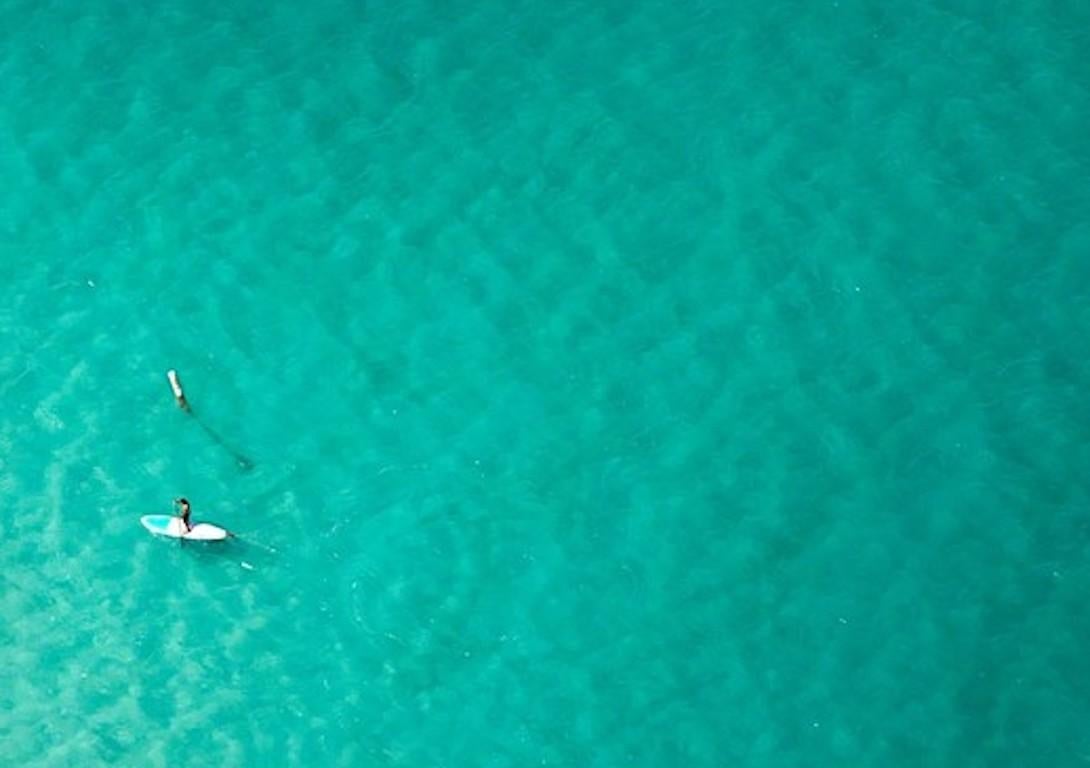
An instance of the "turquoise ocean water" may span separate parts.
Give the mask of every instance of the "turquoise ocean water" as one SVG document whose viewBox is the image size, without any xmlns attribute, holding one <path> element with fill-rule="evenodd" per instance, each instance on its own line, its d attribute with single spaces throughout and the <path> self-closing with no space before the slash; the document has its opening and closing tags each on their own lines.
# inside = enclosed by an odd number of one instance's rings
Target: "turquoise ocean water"
<svg viewBox="0 0 1090 768">
<path fill-rule="evenodd" d="M 4 2 L 0 13 L 0 766 L 1078 766 L 1090 761 L 1090 520 L 1090 89 L 1090 4 L 1075 2 L 666 2 L 165 2 Z M 181 546 L 147 536 L 137 519 L 186 494 L 196 512 L 241 534 L 225 546 Z M 196 417 L 175 408 L 163 373 L 178 368 Z"/>
</svg>

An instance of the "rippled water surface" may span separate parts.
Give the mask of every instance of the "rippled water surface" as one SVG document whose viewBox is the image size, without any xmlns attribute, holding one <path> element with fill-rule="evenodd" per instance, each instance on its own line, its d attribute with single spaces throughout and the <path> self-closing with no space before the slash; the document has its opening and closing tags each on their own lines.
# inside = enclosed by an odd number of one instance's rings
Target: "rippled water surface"
<svg viewBox="0 0 1090 768">
<path fill-rule="evenodd" d="M 1084 76 L 1090 14 L 1083 3 L 482 2 L 0 3 L 0 766 L 91 766 L 1064 766 L 1090 761 L 1088 674 L 1090 327 L 1090 93 Z M 153 540 L 138 522 L 179 495 L 240 536 L 220 547 Z M 176 409 L 163 373 L 178 368 L 194 414 Z"/>
</svg>

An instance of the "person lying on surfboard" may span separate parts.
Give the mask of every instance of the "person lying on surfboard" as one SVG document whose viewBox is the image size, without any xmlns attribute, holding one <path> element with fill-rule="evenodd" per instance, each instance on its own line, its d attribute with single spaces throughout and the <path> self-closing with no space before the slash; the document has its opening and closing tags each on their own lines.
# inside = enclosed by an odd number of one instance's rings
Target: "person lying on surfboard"
<svg viewBox="0 0 1090 768">
<path fill-rule="evenodd" d="M 175 504 L 180 508 L 182 522 L 187 532 L 191 531 L 192 527 L 189 521 L 190 515 L 190 504 L 186 498 L 182 497 L 175 500 Z"/>
</svg>

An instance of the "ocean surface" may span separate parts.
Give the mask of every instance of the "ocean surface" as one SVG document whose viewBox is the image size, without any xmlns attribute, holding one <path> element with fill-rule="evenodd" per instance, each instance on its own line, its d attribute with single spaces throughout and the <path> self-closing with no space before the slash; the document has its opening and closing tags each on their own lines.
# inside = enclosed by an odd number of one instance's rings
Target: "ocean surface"
<svg viewBox="0 0 1090 768">
<path fill-rule="evenodd" d="M 796 767 L 1079 766 L 1090 762 L 1090 4 L 1058 0 L 926 2 L 742 0 L 177 2 L 1 0 L 0 18 L 0 766 Z M 239 536 L 220 547 L 154 539 L 138 522 L 178 497 Z M 194 412 L 176 408 L 164 372 L 177 368 Z"/>
</svg>

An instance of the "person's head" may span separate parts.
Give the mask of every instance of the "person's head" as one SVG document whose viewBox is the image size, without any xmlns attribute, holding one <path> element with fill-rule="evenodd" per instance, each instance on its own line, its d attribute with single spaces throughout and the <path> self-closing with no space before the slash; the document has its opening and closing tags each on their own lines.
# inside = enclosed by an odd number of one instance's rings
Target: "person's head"
<svg viewBox="0 0 1090 768">
<path fill-rule="evenodd" d="M 175 503 L 181 507 L 183 511 L 188 511 L 190 506 L 190 505 L 187 499 L 182 497 L 175 500 Z"/>
</svg>

